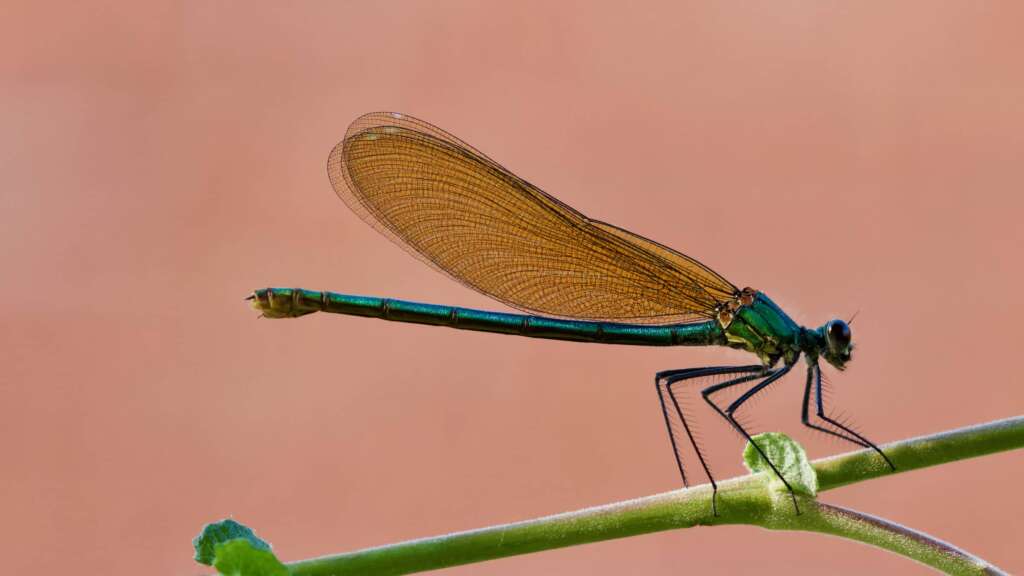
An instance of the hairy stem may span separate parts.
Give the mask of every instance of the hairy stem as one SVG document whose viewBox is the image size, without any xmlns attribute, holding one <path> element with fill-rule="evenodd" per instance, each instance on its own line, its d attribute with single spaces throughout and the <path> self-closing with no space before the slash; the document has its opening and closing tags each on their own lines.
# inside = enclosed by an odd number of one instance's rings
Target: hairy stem
<svg viewBox="0 0 1024 576">
<path fill-rule="evenodd" d="M 711 486 L 706 485 L 525 521 L 416 540 L 287 564 L 293 576 L 358 575 L 397 575 L 483 561 L 503 557 L 695 525 L 746 524 L 772 529 L 822 532 L 878 546 L 952 574 L 999 574 L 998 570 L 987 563 L 937 539 L 867 515 L 801 498 L 801 515 L 795 515 L 789 498 L 768 489 L 765 475 L 754 474 L 719 482 L 719 517 L 711 515 Z M 958 460 L 1024 447 L 1024 415 L 994 422 L 891 443 L 882 447 L 898 469 L 891 471 L 879 455 L 867 449 L 811 462 L 818 476 L 819 492 L 864 480 Z"/>
<path fill-rule="evenodd" d="M 897 553 L 949 574 L 966 575 L 999 575 L 1004 573 L 990 563 L 952 545 L 931 536 L 883 519 L 841 507 L 816 502 L 808 508 L 807 518 L 802 518 L 796 530 L 821 532 L 859 541 Z"/>
</svg>

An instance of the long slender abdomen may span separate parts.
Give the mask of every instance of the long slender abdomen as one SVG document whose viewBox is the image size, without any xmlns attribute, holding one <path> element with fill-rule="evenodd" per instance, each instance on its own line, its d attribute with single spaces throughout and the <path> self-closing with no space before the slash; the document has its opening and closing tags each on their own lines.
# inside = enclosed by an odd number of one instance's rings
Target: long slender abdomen
<svg viewBox="0 0 1024 576">
<path fill-rule="evenodd" d="M 490 332 L 538 338 L 614 344 L 659 346 L 694 345 L 725 345 L 725 336 L 716 322 L 648 326 L 618 323 L 569 320 L 530 315 L 504 313 L 367 296 L 350 295 L 290 288 L 267 288 L 258 290 L 250 296 L 254 308 L 261 311 L 266 318 L 285 318 L 301 316 L 315 312 L 324 312 L 377 318 L 394 321 L 441 326 L 459 329 Z"/>
</svg>

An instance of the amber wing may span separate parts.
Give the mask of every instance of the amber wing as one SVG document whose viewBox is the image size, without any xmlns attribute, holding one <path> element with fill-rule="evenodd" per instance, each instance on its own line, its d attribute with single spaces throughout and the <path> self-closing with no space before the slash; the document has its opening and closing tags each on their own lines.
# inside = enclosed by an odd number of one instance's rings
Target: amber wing
<svg viewBox="0 0 1024 576">
<path fill-rule="evenodd" d="M 715 307 L 739 293 L 735 286 L 694 259 L 655 242 L 606 223 L 590 219 L 507 170 L 472 147 L 436 127 L 406 115 L 385 112 L 363 115 L 350 126 L 345 137 L 331 152 L 327 168 L 335 191 L 359 216 L 415 256 L 463 284 L 518 309 L 537 314 L 576 319 L 645 324 L 682 323 L 712 319 Z"/>
</svg>

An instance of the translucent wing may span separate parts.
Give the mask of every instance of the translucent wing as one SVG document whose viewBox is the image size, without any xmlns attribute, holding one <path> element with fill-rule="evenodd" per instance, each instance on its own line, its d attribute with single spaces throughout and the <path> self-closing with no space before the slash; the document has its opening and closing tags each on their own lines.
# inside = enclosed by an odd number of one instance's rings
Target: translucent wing
<svg viewBox="0 0 1024 576">
<path fill-rule="evenodd" d="M 514 174 L 455 137 L 423 121 L 395 113 L 371 113 L 356 120 L 329 156 L 328 169 L 333 187 L 346 204 L 362 218 L 412 254 L 461 283 L 516 308 L 529 312 L 568 318 L 644 324 L 680 323 L 713 318 L 715 306 L 739 293 L 735 286 L 697 261 L 660 244 L 611 225 L 588 218 Z"/>
</svg>

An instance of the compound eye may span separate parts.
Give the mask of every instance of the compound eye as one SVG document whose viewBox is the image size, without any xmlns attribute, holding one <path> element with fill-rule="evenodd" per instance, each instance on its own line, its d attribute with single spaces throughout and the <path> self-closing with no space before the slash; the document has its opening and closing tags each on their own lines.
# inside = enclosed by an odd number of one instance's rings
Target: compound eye
<svg viewBox="0 0 1024 576">
<path fill-rule="evenodd" d="M 844 351 L 849 348 L 851 341 L 851 331 L 848 325 L 841 320 L 832 320 L 827 327 L 827 337 L 832 349 L 838 351 Z"/>
</svg>

